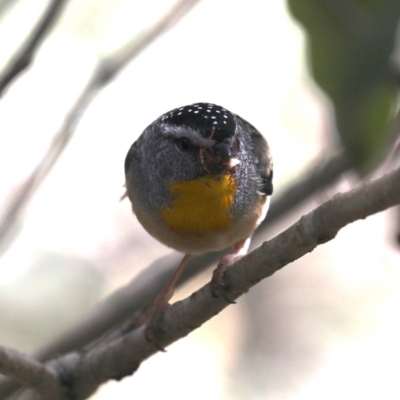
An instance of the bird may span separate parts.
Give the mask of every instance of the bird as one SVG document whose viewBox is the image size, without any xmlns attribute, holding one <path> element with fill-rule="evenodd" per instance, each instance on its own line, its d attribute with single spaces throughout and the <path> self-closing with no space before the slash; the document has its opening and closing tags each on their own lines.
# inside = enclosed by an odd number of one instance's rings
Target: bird
<svg viewBox="0 0 400 400">
<path fill-rule="evenodd" d="M 232 248 L 231 252 L 221 258 L 213 275 L 213 295 L 219 296 L 217 288 L 227 289 L 223 279 L 225 270 L 248 252 L 253 233 L 266 216 L 273 190 L 273 161 L 267 140 L 254 126 L 239 116 L 216 104 L 199 102 L 174 109 L 163 114 L 148 126 L 130 148 L 125 159 L 125 196 L 129 198 L 133 212 L 146 231 L 163 244 L 185 254 L 181 262 L 158 297 L 154 307 L 158 310 L 152 320 L 156 320 L 172 295 L 175 284 L 192 255 Z"/>
</svg>

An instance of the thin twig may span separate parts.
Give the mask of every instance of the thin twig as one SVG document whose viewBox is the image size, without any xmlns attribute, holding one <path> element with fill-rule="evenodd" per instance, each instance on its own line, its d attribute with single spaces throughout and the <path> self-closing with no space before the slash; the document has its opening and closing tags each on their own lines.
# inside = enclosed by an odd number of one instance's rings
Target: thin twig
<svg viewBox="0 0 400 400">
<path fill-rule="evenodd" d="M 223 279 L 229 287 L 227 294 L 231 300 L 235 300 L 260 281 L 270 276 L 278 270 L 312 251 L 318 246 L 332 240 L 342 228 L 351 223 L 400 204 L 400 168 L 382 177 L 343 194 L 339 194 L 304 216 L 298 221 L 279 235 L 267 242 L 228 269 Z M 158 352 L 159 347 L 165 347 L 187 335 L 217 314 L 229 305 L 224 298 L 214 298 L 209 283 L 189 297 L 172 305 L 163 316 L 161 329 L 157 333 L 157 345 L 148 342 L 141 327 L 106 345 L 101 344 L 85 352 L 68 354 L 56 360 L 62 370 L 69 371 L 68 376 L 75 378 L 70 380 L 68 389 L 73 393 L 76 400 L 87 398 L 101 384 L 111 379 L 120 379 L 133 373 L 143 361 Z"/>
<path fill-rule="evenodd" d="M 5 89 L 16 77 L 20 73 L 29 66 L 32 61 L 35 54 L 45 37 L 58 19 L 67 0 L 52 0 L 49 4 L 44 14 L 31 33 L 26 41 L 14 56 L 8 63 L 0 75 L 0 97 L 1 97 Z"/>
<path fill-rule="evenodd" d="M 47 152 L 11 201 L 0 220 L 0 247 L 4 246 L 11 232 L 15 222 L 51 170 L 70 141 L 83 114 L 100 90 L 104 88 L 126 64 L 134 58 L 157 38 L 176 23 L 201 0 L 180 0 L 172 7 L 170 11 L 157 22 L 143 33 L 114 54 L 100 61 L 78 99 L 66 117 L 61 127 L 55 136 Z"/>
<path fill-rule="evenodd" d="M 51 368 L 33 359 L 14 350 L 1 346 L 0 347 L 0 372 L 10 378 L 14 379 L 26 387 L 30 387 L 40 394 L 42 400 L 46 399 L 51 400 L 61 398 L 63 389 L 58 381 L 58 374 Z"/>
</svg>

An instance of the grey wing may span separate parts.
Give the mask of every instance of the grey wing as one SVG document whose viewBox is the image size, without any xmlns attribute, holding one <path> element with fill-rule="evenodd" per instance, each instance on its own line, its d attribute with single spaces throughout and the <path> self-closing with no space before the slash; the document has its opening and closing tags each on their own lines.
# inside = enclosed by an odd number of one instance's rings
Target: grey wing
<svg viewBox="0 0 400 400">
<path fill-rule="evenodd" d="M 255 127 L 242 118 L 236 115 L 238 121 L 249 135 L 251 140 L 254 154 L 256 158 L 256 162 L 261 179 L 261 184 L 260 191 L 267 196 L 273 194 L 273 162 L 269 147 L 267 141 Z"/>
</svg>

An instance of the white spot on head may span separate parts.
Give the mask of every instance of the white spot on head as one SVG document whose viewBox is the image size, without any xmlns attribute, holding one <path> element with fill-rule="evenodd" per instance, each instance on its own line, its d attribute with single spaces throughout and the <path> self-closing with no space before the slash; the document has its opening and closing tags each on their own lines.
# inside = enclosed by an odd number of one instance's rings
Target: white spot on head
<svg viewBox="0 0 400 400">
<path fill-rule="evenodd" d="M 225 124 L 228 122 L 224 121 L 222 122 Z"/>
<path fill-rule="evenodd" d="M 216 121 L 214 121 L 213 124 L 215 125 L 219 122 Z"/>
<path fill-rule="evenodd" d="M 205 110 L 210 113 L 212 111 L 208 109 L 209 110 Z"/>
<path fill-rule="evenodd" d="M 192 109 L 189 109 L 188 112 L 192 112 Z"/>
<path fill-rule="evenodd" d="M 220 110 L 216 110 L 217 113 L 220 113 Z"/>
<path fill-rule="evenodd" d="M 180 112 L 176 115 L 181 115 L 183 113 L 181 112 Z"/>
<path fill-rule="evenodd" d="M 211 116 L 212 119 L 216 119 L 216 116 Z"/>
<path fill-rule="evenodd" d="M 193 113 L 199 113 L 199 111 L 197 110 Z"/>
<path fill-rule="evenodd" d="M 227 119 L 228 118 L 227 115 L 223 115 L 223 117 Z"/>
</svg>

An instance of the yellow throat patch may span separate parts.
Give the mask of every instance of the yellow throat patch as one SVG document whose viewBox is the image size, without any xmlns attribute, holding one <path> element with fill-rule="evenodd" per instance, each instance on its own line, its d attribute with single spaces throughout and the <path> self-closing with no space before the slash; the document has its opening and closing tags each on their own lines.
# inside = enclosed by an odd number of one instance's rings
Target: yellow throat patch
<svg viewBox="0 0 400 400">
<path fill-rule="evenodd" d="M 236 182 L 232 175 L 226 174 L 218 178 L 212 177 L 204 177 L 189 181 L 174 182 L 170 184 L 170 189 L 173 199 L 171 208 L 163 208 L 161 211 L 161 217 L 168 227 L 178 232 L 195 233 L 201 233 L 213 231 L 222 231 L 229 228 L 232 216 L 229 212 L 233 202 L 236 189 Z"/>
</svg>

